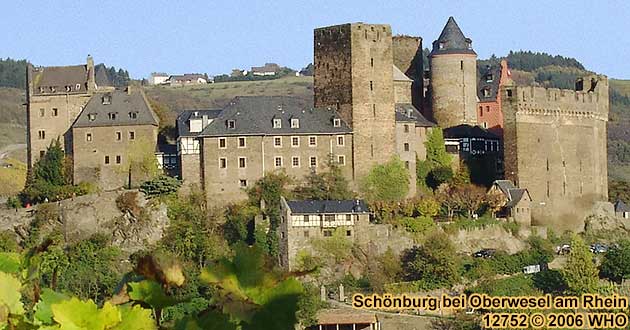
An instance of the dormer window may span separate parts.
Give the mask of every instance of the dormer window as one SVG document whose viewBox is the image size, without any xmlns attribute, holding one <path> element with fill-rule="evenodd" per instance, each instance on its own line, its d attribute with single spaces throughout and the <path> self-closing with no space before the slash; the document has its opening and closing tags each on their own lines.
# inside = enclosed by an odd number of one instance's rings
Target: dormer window
<svg viewBox="0 0 630 330">
<path fill-rule="evenodd" d="M 470 49 L 472 49 L 472 43 L 470 42 L 465 43 L 467 44 L 467 48 Z"/>
<path fill-rule="evenodd" d="M 110 120 L 116 120 L 117 114 L 116 112 L 111 112 L 107 114 L 109 115 L 108 116 Z"/>
<path fill-rule="evenodd" d="M 227 120 L 227 123 L 226 124 L 228 129 L 235 129 L 235 120 Z"/>
<path fill-rule="evenodd" d="M 277 129 L 281 128 L 282 124 L 281 124 L 282 122 L 280 118 L 274 118 L 273 121 L 273 128 L 279 128 Z"/>
<path fill-rule="evenodd" d="M 139 113 L 135 112 L 129 112 L 129 118 L 132 119 L 137 119 L 137 114 Z"/>
<path fill-rule="evenodd" d="M 44 88 L 43 87 L 39 87 L 39 93 L 44 93 Z"/>
<path fill-rule="evenodd" d="M 492 82 L 493 80 L 493 74 L 487 74 L 486 77 L 486 82 Z"/>
<path fill-rule="evenodd" d="M 90 121 L 94 121 L 96 119 L 96 115 L 95 113 L 92 113 L 88 114 L 88 120 Z"/>
<path fill-rule="evenodd" d="M 76 90 L 80 90 L 81 85 L 80 84 L 76 84 L 75 88 Z"/>
<path fill-rule="evenodd" d="M 71 86 L 67 85 L 66 87 L 65 85 L 66 92 L 70 92 L 71 90 Z"/>
<path fill-rule="evenodd" d="M 440 49 L 444 49 L 445 45 L 445 43 L 443 42 L 439 42 L 438 47 Z"/>
<path fill-rule="evenodd" d="M 486 97 L 490 97 L 490 89 L 488 88 L 484 88 L 483 91 L 483 96 Z"/>
<path fill-rule="evenodd" d="M 102 97 L 102 104 L 105 105 L 110 105 L 111 103 L 111 95 L 109 94 L 107 94 Z"/>
<path fill-rule="evenodd" d="M 297 118 L 292 118 L 291 121 L 291 128 L 299 128 L 299 119 Z"/>
<path fill-rule="evenodd" d="M 56 88 L 54 87 L 50 87 L 50 91 L 53 93 L 57 92 L 56 91 Z"/>
<path fill-rule="evenodd" d="M 341 119 L 337 118 L 334 118 L 333 121 L 333 126 L 336 127 L 341 127 Z"/>
</svg>

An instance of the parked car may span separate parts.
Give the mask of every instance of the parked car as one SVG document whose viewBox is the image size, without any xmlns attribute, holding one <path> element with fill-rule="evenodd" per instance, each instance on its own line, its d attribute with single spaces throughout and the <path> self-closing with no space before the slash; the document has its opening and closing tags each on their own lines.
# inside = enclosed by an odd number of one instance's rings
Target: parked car
<svg viewBox="0 0 630 330">
<path fill-rule="evenodd" d="M 538 273 L 542 271 L 546 271 L 548 268 L 548 267 L 547 263 L 540 263 L 542 264 L 530 265 L 523 267 L 523 273 L 526 274 L 531 274 Z"/>
<path fill-rule="evenodd" d="M 597 254 L 606 253 L 609 249 L 610 248 L 606 245 L 602 243 L 595 243 L 590 245 L 590 251 L 595 254 Z"/>
<path fill-rule="evenodd" d="M 556 247 L 556 252 L 558 255 L 562 255 L 569 254 L 571 251 L 571 246 L 568 244 L 564 244 Z"/>
<path fill-rule="evenodd" d="M 478 251 L 473 254 L 473 257 L 478 258 L 491 258 L 495 255 L 496 251 L 496 249 L 483 249 L 479 251 Z"/>
</svg>

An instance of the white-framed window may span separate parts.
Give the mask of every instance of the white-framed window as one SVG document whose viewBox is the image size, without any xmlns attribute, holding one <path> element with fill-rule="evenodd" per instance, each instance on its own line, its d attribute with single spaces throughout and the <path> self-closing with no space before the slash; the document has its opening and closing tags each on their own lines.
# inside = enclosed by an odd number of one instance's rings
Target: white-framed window
<svg viewBox="0 0 630 330">
<path fill-rule="evenodd" d="M 282 127 L 282 122 L 280 118 L 274 118 L 273 121 L 273 128 L 278 128 L 278 129 Z"/>
<path fill-rule="evenodd" d="M 135 131 L 129 131 L 129 140 L 135 140 Z"/>
<path fill-rule="evenodd" d="M 279 168 L 283 166 L 283 158 L 280 156 L 276 156 L 274 159 L 274 164 L 276 168 Z"/>
<path fill-rule="evenodd" d="M 299 142 L 300 140 L 298 136 L 292 136 L 291 139 L 291 146 L 294 147 L 299 147 L 300 143 Z"/>
<path fill-rule="evenodd" d="M 334 118 L 333 121 L 333 126 L 336 127 L 340 127 L 341 125 L 341 119 L 337 118 Z"/>
<path fill-rule="evenodd" d="M 405 133 L 409 133 L 409 126 L 410 125 L 406 124 L 404 126 L 404 131 Z"/>
<path fill-rule="evenodd" d="M 248 183 L 247 184 L 247 180 L 243 179 L 240 179 L 239 181 L 239 185 L 242 189 L 243 188 L 247 187 Z"/>
<path fill-rule="evenodd" d="M 116 141 L 121 141 L 122 139 L 122 132 L 118 131 L 116 133 Z"/>
<path fill-rule="evenodd" d="M 112 112 L 108 114 L 109 119 L 112 120 L 116 120 L 117 114 L 116 112 Z"/>
<path fill-rule="evenodd" d="M 410 152 L 410 147 L 409 143 L 404 143 L 404 151 L 408 152 L 409 150 Z"/>
<path fill-rule="evenodd" d="M 107 154 L 104 158 L 104 164 L 108 165 L 109 163 L 110 165 L 110 158 Z"/>
<path fill-rule="evenodd" d="M 293 158 L 292 156 L 292 167 L 300 167 L 300 158 L 298 156 L 294 156 Z"/>
<path fill-rule="evenodd" d="M 219 159 L 219 168 L 223 169 L 227 168 L 227 158 L 222 157 L 220 158 Z"/>
<path fill-rule="evenodd" d="M 92 113 L 88 114 L 88 120 L 90 121 L 94 121 L 96 119 L 96 115 L 95 113 Z"/>
<path fill-rule="evenodd" d="M 246 168 L 246 157 L 239 157 L 239 168 Z"/>
<path fill-rule="evenodd" d="M 221 149 L 226 149 L 227 147 L 226 138 L 223 137 L 218 139 L 218 148 Z"/>
<path fill-rule="evenodd" d="M 53 117 L 57 117 L 59 114 L 58 108 L 53 108 L 52 111 L 52 115 Z"/>
<path fill-rule="evenodd" d="M 337 146 L 344 146 L 345 144 L 345 137 L 341 135 L 340 135 L 338 136 L 337 137 Z"/>
<path fill-rule="evenodd" d="M 135 112 L 131 111 L 133 112 L 129 112 L 129 118 L 132 119 L 137 119 L 137 114 L 139 113 Z"/>
<path fill-rule="evenodd" d="M 282 137 L 277 136 L 273 138 L 273 141 L 274 147 L 278 148 L 282 147 Z"/>
<path fill-rule="evenodd" d="M 337 157 L 337 161 L 338 165 L 345 166 L 346 164 L 346 162 L 345 155 L 338 155 Z"/>
<path fill-rule="evenodd" d="M 238 137 L 238 148 L 246 148 L 246 137 Z"/>
<path fill-rule="evenodd" d="M 116 155 L 115 159 L 116 163 L 117 164 L 121 164 L 121 157 L 120 155 Z"/>
<path fill-rule="evenodd" d="M 291 121 L 291 128 L 298 128 L 300 127 L 299 120 L 298 118 L 292 118 Z"/>
<path fill-rule="evenodd" d="M 317 146 L 317 137 L 315 136 L 309 136 L 309 146 L 312 147 Z"/>
<path fill-rule="evenodd" d="M 92 140 L 92 133 L 86 133 L 86 140 L 87 142 L 91 142 Z"/>
<path fill-rule="evenodd" d="M 317 167 L 317 157 L 315 156 L 311 156 L 309 160 L 309 166 L 313 168 Z"/>
<path fill-rule="evenodd" d="M 80 84 L 76 84 L 75 88 L 76 86 L 76 90 L 80 90 L 81 86 Z"/>
<path fill-rule="evenodd" d="M 235 129 L 235 120 L 227 120 L 227 128 L 230 129 Z"/>
<path fill-rule="evenodd" d="M 38 137 L 40 140 L 44 140 L 46 136 L 45 131 L 46 130 L 39 130 L 38 133 Z"/>
</svg>

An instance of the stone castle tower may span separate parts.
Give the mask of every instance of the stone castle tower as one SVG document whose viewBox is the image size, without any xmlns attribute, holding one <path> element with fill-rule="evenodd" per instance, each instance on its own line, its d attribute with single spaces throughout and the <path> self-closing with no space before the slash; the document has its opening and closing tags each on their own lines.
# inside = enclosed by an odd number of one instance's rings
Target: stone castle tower
<svg viewBox="0 0 630 330">
<path fill-rule="evenodd" d="M 476 63 L 477 55 L 472 48 L 472 40 L 465 37 L 453 17 L 450 17 L 438 39 L 433 42 L 433 47 L 430 57 L 431 81 L 430 87 L 433 119 L 440 126 L 445 128 L 463 124 L 476 125 L 477 121 L 476 115 L 477 99 L 476 87 L 477 81 L 477 72 Z"/>
<path fill-rule="evenodd" d="M 608 200 L 607 171 L 607 126 L 609 107 L 608 79 L 604 76 L 592 75 L 577 80 L 575 90 L 566 90 L 528 86 L 505 85 L 501 88 L 502 108 L 504 119 L 504 148 L 505 176 L 520 186 L 528 189 L 532 199 L 532 220 L 534 224 L 550 226 L 560 230 L 582 230 L 584 226 L 583 219 L 588 215 L 597 202 L 604 202 Z"/>
<path fill-rule="evenodd" d="M 332 107 L 337 108 L 342 118 L 352 129 L 354 142 L 353 159 L 355 160 L 353 178 L 355 180 L 366 175 L 374 165 L 388 161 L 395 154 L 395 105 L 393 81 L 393 58 L 392 33 L 389 25 L 356 23 L 352 23 L 314 29 L 314 57 L 315 61 L 314 82 L 315 107 Z"/>
</svg>

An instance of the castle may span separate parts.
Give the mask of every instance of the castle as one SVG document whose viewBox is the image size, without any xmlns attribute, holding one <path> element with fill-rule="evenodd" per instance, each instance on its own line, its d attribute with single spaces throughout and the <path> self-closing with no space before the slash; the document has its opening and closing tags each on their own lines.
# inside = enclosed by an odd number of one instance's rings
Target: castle
<svg viewBox="0 0 630 330">
<path fill-rule="evenodd" d="M 605 76 L 587 77 L 577 82 L 575 91 L 514 86 L 506 62 L 499 67 L 477 68 L 477 57 L 470 38 L 466 38 L 452 16 L 433 45 L 429 58 L 430 70 L 425 72 L 422 56 L 422 37 L 393 36 L 390 25 L 355 23 L 318 28 L 314 31 L 314 105 L 287 96 L 237 97 L 222 109 L 182 111 L 177 119 L 178 174 L 186 187 L 194 185 L 204 188 L 209 204 L 221 205 L 247 198 L 244 190 L 270 171 L 282 170 L 299 181 L 313 171 L 322 171 L 328 162 L 336 163 L 355 188 L 370 169 L 397 156 L 403 161 L 410 174 L 409 197 L 416 194 L 416 161 L 426 159 L 425 141 L 428 134 L 436 125 L 444 129 L 448 151 L 463 159 L 491 154 L 496 156 L 496 164 L 490 164 L 498 179 L 503 176 L 520 188 L 527 188 L 531 197 L 533 223 L 574 229 L 573 220 L 581 221 L 595 203 L 607 200 L 606 125 L 608 114 L 608 82 Z M 61 136 L 67 153 L 75 154 L 75 180 L 99 180 L 86 174 L 84 167 L 102 169 L 107 161 L 89 164 L 88 145 L 73 142 L 79 134 L 87 142 L 88 133 L 77 118 L 94 112 L 101 118 L 111 113 L 107 108 L 90 111 L 88 101 L 100 95 L 94 80 L 92 59 L 88 58 L 87 66 L 29 69 L 28 114 L 29 166 L 53 139 Z M 151 110 L 137 105 L 146 120 L 93 121 L 91 126 L 108 127 L 97 133 L 117 141 L 121 137 L 131 140 L 129 125 L 140 125 L 138 132 L 154 145 L 157 120 Z M 116 151 L 102 146 L 91 151 L 97 157 L 117 157 Z M 124 116 L 136 111 L 127 106 L 114 112 Z M 129 180 L 106 179 L 109 188 Z"/>
</svg>

